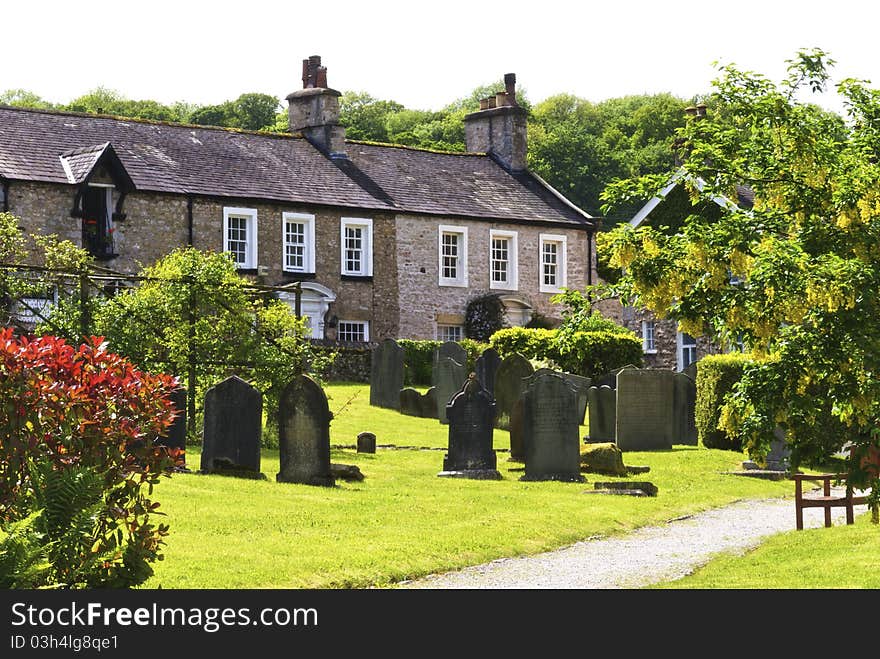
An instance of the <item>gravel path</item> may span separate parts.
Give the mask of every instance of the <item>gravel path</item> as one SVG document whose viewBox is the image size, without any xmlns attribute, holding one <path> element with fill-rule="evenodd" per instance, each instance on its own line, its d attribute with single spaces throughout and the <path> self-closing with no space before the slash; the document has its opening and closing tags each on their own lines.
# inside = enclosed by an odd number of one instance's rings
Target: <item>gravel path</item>
<svg viewBox="0 0 880 659">
<path fill-rule="evenodd" d="M 757 546 L 768 536 L 795 529 L 794 498 L 769 499 L 740 501 L 730 505 L 670 521 L 661 526 L 645 527 L 622 536 L 585 540 L 565 548 L 533 556 L 503 559 L 453 572 L 438 574 L 400 583 L 399 588 L 444 589 L 624 589 L 636 588 L 686 576 L 720 552 L 742 553 Z M 804 511 L 804 527 L 809 528 L 823 526 L 823 510 L 812 508 Z M 834 524 L 845 524 L 845 510 L 840 507 L 831 509 Z M 867 506 L 856 506 L 856 515 L 867 510 Z"/>
</svg>

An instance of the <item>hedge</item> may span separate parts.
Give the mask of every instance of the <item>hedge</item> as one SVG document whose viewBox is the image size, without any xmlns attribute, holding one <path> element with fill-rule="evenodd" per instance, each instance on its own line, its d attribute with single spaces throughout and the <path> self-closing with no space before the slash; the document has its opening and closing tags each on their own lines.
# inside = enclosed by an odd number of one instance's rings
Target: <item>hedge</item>
<svg viewBox="0 0 880 659">
<path fill-rule="evenodd" d="M 742 450 L 741 440 L 730 436 L 723 430 L 718 428 L 721 408 L 724 404 L 727 395 L 741 378 L 746 365 L 752 362 L 751 358 L 740 353 L 717 355 L 707 355 L 698 362 L 696 381 L 696 396 L 695 419 L 699 443 L 706 447 L 738 451 Z"/>
<path fill-rule="evenodd" d="M 608 331 L 584 332 L 562 335 L 557 330 L 518 328 L 501 329 L 490 337 L 490 345 L 496 349 L 502 358 L 518 351 L 528 359 L 545 360 L 553 363 L 561 370 L 591 378 L 601 376 L 616 368 L 630 364 L 641 367 L 643 351 L 641 340 L 633 334 Z"/>
<path fill-rule="evenodd" d="M 432 381 L 433 359 L 434 351 L 440 347 L 443 342 L 435 340 L 420 340 L 398 339 L 397 343 L 404 349 L 404 385 L 409 386 L 430 386 Z M 469 339 L 462 339 L 459 343 L 467 353 L 467 367 L 469 371 L 474 370 L 476 359 L 490 345 Z"/>
</svg>

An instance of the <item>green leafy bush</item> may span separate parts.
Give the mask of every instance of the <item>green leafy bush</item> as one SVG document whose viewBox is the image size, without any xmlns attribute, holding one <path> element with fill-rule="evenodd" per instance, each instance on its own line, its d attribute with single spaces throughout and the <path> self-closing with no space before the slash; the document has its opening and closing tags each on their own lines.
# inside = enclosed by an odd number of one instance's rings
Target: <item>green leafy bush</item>
<svg viewBox="0 0 880 659">
<path fill-rule="evenodd" d="M 397 343 L 404 349 L 404 385 L 409 386 L 429 386 L 432 381 L 433 357 L 435 350 L 439 348 L 443 342 L 435 340 L 422 340 L 398 339 Z M 462 339 L 459 343 L 465 350 L 467 354 L 467 362 L 466 366 L 470 371 L 474 369 L 476 360 L 484 350 L 488 348 L 489 344 L 469 339 Z"/>
<path fill-rule="evenodd" d="M 614 369 L 630 364 L 638 367 L 642 367 L 643 349 L 641 340 L 633 334 L 626 334 L 615 331 L 576 332 L 568 334 L 558 331 L 553 346 L 552 360 L 564 371 L 590 378 L 599 377 Z"/>
<path fill-rule="evenodd" d="M 498 294 L 483 294 L 472 299 L 467 303 L 464 329 L 466 338 L 486 343 L 493 334 L 505 326 L 505 309 Z"/>
<path fill-rule="evenodd" d="M 497 351 L 502 359 L 514 353 L 519 353 L 528 359 L 537 359 L 541 360 L 549 358 L 556 353 L 554 347 L 557 330 L 538 328 L 513 327 L 500 330 L 496 332 L 490 337 L 489 345 Z"/>
<path fill-rule="evenodd" d="M 738 451 L 742 450 L 741 440 L 730 435 L 719 427 L 720 413 L 726 397 L 741 378 L 746 365 L 752 362 L 751 358 L 740 353 L 718 355 L 707 355 L 700 360 L 697 369 L 695 419 L 699 443 L 706 447 Z"/>
</svg>

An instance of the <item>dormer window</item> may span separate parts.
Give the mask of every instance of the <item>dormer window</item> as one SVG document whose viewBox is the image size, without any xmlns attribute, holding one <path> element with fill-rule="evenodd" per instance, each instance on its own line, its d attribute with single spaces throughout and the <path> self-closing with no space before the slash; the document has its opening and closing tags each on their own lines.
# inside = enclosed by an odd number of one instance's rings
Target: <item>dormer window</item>
<svg viewBox="0 0 880 659">
<path fill-rule="evenodd" d="M 85 249 L 96 258 L 100 260 L 112 259 L 116 256 L 114 249 L 114 236 L 115 228 L 112 216 L 112 198 L 113 186 L 105 184 L 89 184 L 84 187 L 81 200 L 82 210 L 82 244 Z"/>
</svg>

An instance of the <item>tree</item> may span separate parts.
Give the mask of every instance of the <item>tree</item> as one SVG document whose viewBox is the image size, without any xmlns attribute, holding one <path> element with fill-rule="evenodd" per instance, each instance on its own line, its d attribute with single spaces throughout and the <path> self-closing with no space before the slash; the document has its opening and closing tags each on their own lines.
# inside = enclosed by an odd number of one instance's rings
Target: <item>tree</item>
<svg viewBox="0 0 880 659">
<path fill-rule="evenodd" d="M 393 101 L 379 100 L 364 92 L 345 91 L 340 98 L 340 123 L 346 127 L 346 136 L 350 139 L 379 142 L 389 142 L 389 135 L 387 122 L 390 115 L 404 110 L 404 106 Z"/>
<path fill-rule="evenodd" d="M 799 52 L 788 64 L 788 77 L 776 84 L 760 74 L 741 71 L 732 65 L 721 68 L 705 116 L 693 116 L 679 132 L 688 189 L 694 201 L 716 197 L 736 200 L 736 185 L 747 185 L 755 192 L 754 208 L 745 210 L 732 203 L 714 220 L 697 213 L 687 216 L 677 232 L 664 227 L 620 227 L 599 237 L 599 249 L 609 251 L 611 265 L 626 269 L 618 284 L 603 290 L 678 321 L 679 329 L 693 335 L 707 334 L 727 343 L 741 339 L 754 358 L 722 411 L 721 424 L 740 439 L 751 456 L 763 459 L 777 426 L 786 431 L 794 467 L 805 461 L 822 461 L 851 441 L 856 454 L 848 463 L 849 480 L 855 487 L 872 486 L 871 501 L 880 500 L 877 472 L 862 468 L 861 458 L 878 445 L 880 405 L 880 327 L 873 321 L 880 312 L 880 200 L 880 92 L 855 79 L 845 79 L 836 86 L 847 110 L 845 119 L 800 99 L 805 93 L 825 90 L 833 61 L 820 49 Z M 666 177 L 649 177 L 610 185 L 604 196 L 609 205 L 656 193 Z M 839 424 L 841 432 L 832 431 L 829 421 Z"/>
<path fill-rule="evenodd" d="M 117 91 L 100 86 L 75 99 L 60 108 L 67 111 L 109 115 L 157 121 L 182 122 L 188 118 L 186 114 L 191 107 L 184 103 L 177 103 L 171 106 L 165 105 L 153 100 L 130 100 Z"/>
<path fill-rule="evenodd" d="M 54 105 L 33 92 L 21 88 L 17 89 L 9 89 L 0 93 L 0 105 L 7 105 L 21 107 L 43 109 L 53 109 Z"/>
</svg>

